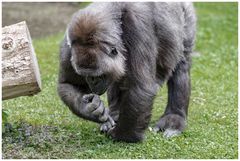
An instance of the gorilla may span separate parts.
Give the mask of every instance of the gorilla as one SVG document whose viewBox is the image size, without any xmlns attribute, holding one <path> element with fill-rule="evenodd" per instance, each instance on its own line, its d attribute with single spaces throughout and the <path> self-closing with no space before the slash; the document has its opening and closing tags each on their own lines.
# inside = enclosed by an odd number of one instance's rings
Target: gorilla
<svg viewBox="0 0 240 161">
<path fill-rule="evenodd" d="M 86 8 L 82 9 L 75 13 L 67 27 L 65 35 L 60 48 L 60 65 L 58 85 L 58 92 L 61 99 L 69 108 L 73 113 L 80 117 L 100 124 L 100 131 L 104 133 L 114 140 L 129 142 L 138 142 L 144 139 L 144 132 L 148 125 L 151 118 L 151 112 L 154 99 L 159 88 L 166 82 L 168 89 L 168 99 L 165 111 L 153 129 L 156 132 L 163 132 L 164 136 L 169 137 L 175 136 L 181 133 L 185 129 L 190 95 L 190 79 L 191 53 L 195 42 L 196 22 L 196 18 L 194 8 L 191 3 L 169 3 L 165 2 L 153 3 L 132 3 L 117 2 L 113 3 L 93 3 Z M 108 104 L 109 108 L 104 105 L 99 96 L 107 91 Z"/>
</svg>

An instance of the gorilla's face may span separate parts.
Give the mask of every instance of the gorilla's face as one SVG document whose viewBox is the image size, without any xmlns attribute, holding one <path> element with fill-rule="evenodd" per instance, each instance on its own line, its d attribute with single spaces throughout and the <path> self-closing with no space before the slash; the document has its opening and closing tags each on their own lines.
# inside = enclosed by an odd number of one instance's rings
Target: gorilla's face
<svg viewBox="0 0 240 161">
<path fill-rule="evenodd" d="M 124 51 L 121 45 L 122 43 L 120 37 L 114 37 L 108 29 L 109 28 L 103 28 L 98 22 L 88 15 L 80 15 L 72 19 L 67 32 L 67 40 L 69 45 L 71 49 L 71 62 L 74 69 L 78 74 L 84 76 L 88 85 L 92 92 L 100 95 L 104 93 L 107 89 L 111 82 L 117 80 L 124 75 L 125 69 L 125 60 L 123 54 Z"/>
</svg>

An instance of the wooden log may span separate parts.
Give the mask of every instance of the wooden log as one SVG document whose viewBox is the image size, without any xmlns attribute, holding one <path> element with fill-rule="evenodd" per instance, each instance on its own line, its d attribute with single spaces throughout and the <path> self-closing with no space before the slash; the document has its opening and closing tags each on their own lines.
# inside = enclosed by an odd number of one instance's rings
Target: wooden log
<svg viewBox="0 0 240 161">
<path fill-rule="evenodd" d="M 13 25 L 2 28 L 2 100 L 13 98 L 20 96 L 33 95 L 41 91 L 41 85 L 40 74 L 36 56 L 33 48 L 31 39 L 30 34 L 25 21 Z"/>
</svg>

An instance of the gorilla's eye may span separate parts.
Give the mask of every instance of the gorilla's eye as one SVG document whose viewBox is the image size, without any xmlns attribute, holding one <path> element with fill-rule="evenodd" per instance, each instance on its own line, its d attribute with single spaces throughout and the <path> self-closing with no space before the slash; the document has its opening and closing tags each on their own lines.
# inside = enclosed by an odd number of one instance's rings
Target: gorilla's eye
<svg viewBox="0 0 240 161">
<path fill-rule="evenodd" d="M 71 42 L 73 44 L 71 45 L 82 44 L 83 42 L 81 38 L 73 38 Z"/>
<path fill-rule="evenodd" d="M 111 50 L 111 55 L 114 56 L 118 54 L 118 53 L 115 47 L 112 47 Z"/>
<path fill-rule="evenodd" d="M 71 43 L 73 45 L 77 43 L 77 40 L 72 40 Z"/>
<path fill-rule="evenodd" d="M 71 43 L 72 45 L 76 44 L 76 41 L 72 41 Z"/>
</svg>

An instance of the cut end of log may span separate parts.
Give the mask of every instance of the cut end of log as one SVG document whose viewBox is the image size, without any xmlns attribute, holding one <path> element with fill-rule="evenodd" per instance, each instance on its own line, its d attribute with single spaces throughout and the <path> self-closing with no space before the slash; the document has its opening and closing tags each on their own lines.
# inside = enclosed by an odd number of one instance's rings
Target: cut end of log
<svg viewBox="0 0 240 161">
<path fill-rule="evenodd" d="M 41 82 L 39 68 L 34 50 L 31 39 L 30 34 L 25 21 L 9 26 L 2 28 L 2 83 L 3 89 L 2 94 L 3 100 L 13 98 L 20 96 L 33 95 L 41 91 Z"/>
</svg>

